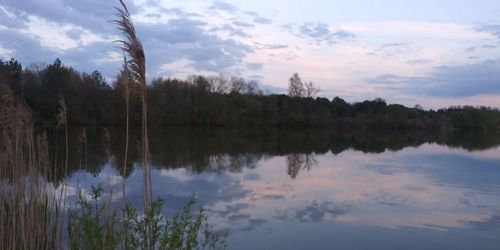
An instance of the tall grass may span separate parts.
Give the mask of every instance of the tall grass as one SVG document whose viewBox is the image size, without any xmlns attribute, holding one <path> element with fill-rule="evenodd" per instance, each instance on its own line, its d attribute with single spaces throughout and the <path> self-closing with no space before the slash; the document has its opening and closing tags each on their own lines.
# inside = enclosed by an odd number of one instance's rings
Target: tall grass
<svg viewBox="0 0 500 250">
<path fill-rule="evenodd" d="M 145 242 L 154 242 L 152 215 L 152 193 L 151 176 L 149 162 L 149 150 L 148 127 L 147 102 L 147 94 L 146 69 L 145 56 L 142 44 L 136 34 L 136 31 L 130 14 L 124 2 L 120 0 L 121 6 L 116 8 L 117 12 L 116 19 L 112 21 L 122 33 L 125 39 L 116 41 L 121 45 L 121 47 L 124 53 L 128 55 L 129 59 L 125 64 L 126 71 L 130 79 L 140 87 L 140 93 L 142 109 L 142 149 L 144 174 L 143 175 L 143 184 L 144 210 L 146 218 L 145 231 L 148 241 Z M 152 249 L 152 245 L 146 245 L 145 249 Z"/>
<path fill-rule="evenodd" d="M 0 107 L 0 219 L 0 249 L 51 249 L 60 247 L 60 211 L 57 205 L 57 198 L 54 193 L 46 192 L 46 182 L 40 177 L 49 172 L 48 144 L 46 134 L 42 132 L 36 134 L 29 108 L 20 100 L 16 98 L 13 92 L 7 84 L 0 83 L 1 102 Z"/>
<path fill-rule="evenodd" d="M 128 55 L 129 59 L 127 60 L 125 65 L 130 77 L 130 79 L 140 87 L 140 92 L 142 111 L 142 148 L 144 173 L 143 180 L 144 185 L 143 189 L 144 201 L 144 209 L 147 214 L 151 214 L 152 194 L 151 177 L 150 173 L 149 158 L 148 120 L 147 109 L 147 96 L 146 73 L 146 69 L 145 56 L 142 44 L 136 34 L 136 31 L 130 14 L 124 2 L 120 0 L 121 8 L 117 7 L 116 19 L 112 21 L 122 33 L 125 39 L 116 41 L 121 45 L 121 47 L 124 53 Z"/>
</svg>

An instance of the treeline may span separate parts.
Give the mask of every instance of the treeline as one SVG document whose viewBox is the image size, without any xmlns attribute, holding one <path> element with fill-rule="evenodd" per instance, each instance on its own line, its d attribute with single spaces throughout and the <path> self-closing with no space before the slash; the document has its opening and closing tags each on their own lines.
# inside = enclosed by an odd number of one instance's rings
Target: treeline
<svg viewBox="0 0 500 250">
<path fill-rule="evenodd" d="M 241 78 L 232 77 L 228 78 L 221 75 L 216 77 L 195 76 L 186 80 L 172 79 L 154 79 L 148 87 L 148 106 L 150 123 L 158 125 L 223 126 L 292 126 L 354 128 L 420 129 L 494 130 L 500 127 L 500 110 L 484 107 L 456 107 L 437 110 L 424 110 L 418 106 L 411 108 L 396 104 L 388 104 L 381 98 L 362 102 L 349 103 L 339 97 L 331 99 L 320 97 L 313 97 L 316 91 L 311 84 L 305 86 L 303 95 L 296 91 L 289 95 L 265 94 L 258 86 L 256 82 L 248 82 Z M 64 66 L 59 59 L 48 65 L 23 69 L 20 63 L 13 59 L 9 61 L 0 61 L 0 81 L 8 83 L 18 96 L 30 106 L 35 119 L 38 123 L 54 123 L 58 108 L 58 97 L 63 96 L 67 102 L 69 123 L 75 125 L 118 125 L 124 123 L 126 106 L 120 86 L 116 80 L 110 83 L 97 71 L 90 74 L 81 73 L 70 67 Z M 140 123 L 140 106 L 138 98 L 132 98 L 130 104 L 131 123 Z M 297 86 L 298 75 L 294 74 L 290 81 L 290 88 Z"/>
</svg>

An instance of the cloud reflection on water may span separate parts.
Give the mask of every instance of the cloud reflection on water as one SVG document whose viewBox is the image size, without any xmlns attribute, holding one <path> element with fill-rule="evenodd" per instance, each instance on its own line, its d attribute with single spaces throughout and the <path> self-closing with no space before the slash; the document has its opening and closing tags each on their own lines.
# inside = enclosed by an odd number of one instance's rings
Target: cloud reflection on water
<svg viewBox="0 0 500 250">
<path fill-rule="evenodd" d="M 424 144 L 418 147 L 407 148 L 396 152 L 388 151 L 378 154 L 368 154 L 353 150 L 347 150 L 337 155 L 330 153 L 319 155 L 312 154 L 241 158 L 251 167 L 230 171 L 224 167 L 220 171 L 196 173 L 182 168 L 167 170 L 158 168 L 153 171 L 153 188 L 155 194 L 165 198 L 168 214 L 180 210 L 188 197 L 194 193 L 207 210 L 211 222 L 217 230 L 254 233 L 260 230 L 277 233 L 281 222 L 303 225 L 315 224 L 331 227 L 341 227 L 347 225 L 393 229 L 412 228 L 443 231 L 462 230 L 467 232 L 500 231 L 499 211 L 500 207 L 500 148 L 471 152 L 433 144 Z M 70 186 L 74 186 L 78 178 L 86 185 L 107 180 L 115 190 L 121 190 L 121 179 L 111 170 L 101 172 L 96 178 L 90 178 L 87 173 L 79 172 L 73 175 Z M 142 201 L 141 168 L 137 168 L 127 179 L 127 201 Z M 300 174 L 290 175 L 290 169 L 300 169 Z M 228 158 L 223 162 L 232 162 Z"/>
</svg>

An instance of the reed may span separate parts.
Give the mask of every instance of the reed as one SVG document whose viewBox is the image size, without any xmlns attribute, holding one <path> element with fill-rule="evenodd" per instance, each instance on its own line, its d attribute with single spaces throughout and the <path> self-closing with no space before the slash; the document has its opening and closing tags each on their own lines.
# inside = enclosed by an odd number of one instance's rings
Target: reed
<svg viewBox="0 0 500 250">
<path fill-rule="evenodd" d="M 123 172 L 127 173 L 128 154 L 129 142 L 129 110 L 131 90 L 130 75 L 128 69 L 128 65 L 126 57 L 124 55 L 123 69 L 119 77 L 118 82 L 118 86 L 121 91 L 125 101 L 126 119 L 125 124 L 126 128 L 125 135 L 125 142 Z M 122 191 L 124 202 L 126 199 L 126 182 L 124 179 Z"/>
<path fill-rule="evenodd" d="M 60 237 L 59 233 L 60 225 L 59 215 L 60 211 L 57 205 L 57 199 L 53 192 L 47 191 L 45 180 L 40 177 L 49 172 L 48 144 L 46 134 L 42 132 L 36 135 L 29 108 L 22 101 L 15 97 L 14 93 L 7 84 L 0 83 L 0 93 L 1 97 L 0 112 L 0 216 L 0 249 L 51 249 L 60 247 Z"/>
<path fill-rule="evenodd" d="M 117 7 L 116 19 L 112 21 L 118 27 L 125 39 L 117 41 L 124 53 L 128 55 L 128 59 L 125 64 L 130 79 L 140 87 L 140 92 L 142 111 L 142 139 L 143 169 L 144 167 L 143 183 L 144 209 L 146 216 L 150 221 L 146 224 L 148 237 L 152 237 L 151 215 L 152 213 L 152 190 L 150 169 L 149 162 L 149 150 L 148 127 L 147 102 L 146 67 L 144 50 L 142 44 L 136 34 L 136 31 L 130 14 L 124 2 L 120 0 L 121 7 Z"/>
<path fill-rule="evenodd" d="M 69 151 L 69 142 L 68 129 L 67 118 L 68 114 L 67 113 L 68 111 L 65 99 L 61 94 L 58 101 L 59 107 L 59 112 L 56 116 L 57 124 L 57 129 L 58 129 L 63 126 L 64 126 L 65 143 L 65 155 L 64 174 L 67 175 L 68 171 Z"/>
</svg>

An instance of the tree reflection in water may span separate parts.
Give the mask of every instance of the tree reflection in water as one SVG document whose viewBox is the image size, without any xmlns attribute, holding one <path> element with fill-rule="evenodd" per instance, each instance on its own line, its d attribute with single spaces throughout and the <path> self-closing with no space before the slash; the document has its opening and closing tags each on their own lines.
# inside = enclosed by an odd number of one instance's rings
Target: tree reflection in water
<svg viewBox="0 0 500 250">
<path fill-rule="evenodd" d="M 500 133 L 474 133 L 414 131 L 390 131 L 350 130 L 340 131 L 321 129 L 250 128 L 246 129 L 204 128 L 152 127 L 151 132 L 150 148 L 152 167 L 159 169 L 174 169 L 183 168 L 196 173 L 207 172 L 240 172 L 244 169 L 253 169 L 260 160 L 276 156 L 285 156 L 288 166 L 287 174 L 292 178 L 296 178 L 301 170 L 309 170 L 318 164 L 314 156 L 329 153 L 337 155 L 347 150 L 354 150 L 366 153 L 381 153 L 387 150 L 398 151 L 408 147 L 416 147 L 426 143 L 432 143 L 465 149 L 470 151 L 486 149 L 500 145 Z M 70 150 L 68 175 L 81 170 L 97 175 L 107 164 L 114 168 L 123 177 L 128 177 L 134 172 L 134 168 L 140 166 L 141 151 L 132 146 L 128 153 L 127 172 L 123 172 L 124 139 L 122 135 L 124 127 L 108 127 L 110 142 L 104 142 L 102 134 L 107 130 L 101 127 L 70 128 Z M 63 136 L 58 136 L 56 130 L 48 130 L 49 152 L 52 159 L 64 160 L 63 153 L 57 145 L 61 143 Z M 130 129 L 130 139 L 132 143 L 140 140 L 140 129 Z M 85 149 L 82 155 L 80 135 L 85 130 Z M 59 170 L 60 175 L 53 180 L 56 184 L 66 177 Z M 104 145 L 109 143 L 109 149 L 104 150 Z"/>
<path fill-rule="evenodd" d="M 301 170 L 306 170 L 308 171 L 312 169 L 312 167 L 318 165 L 318 161 L 316 160 L 312 154 L 291 154 L 286 157 L 287 168 L 288 172 L 287 170 L 288 176 L 289 174 L 292 179 L 295 179 L 298 175 Z"/>
</svg>

